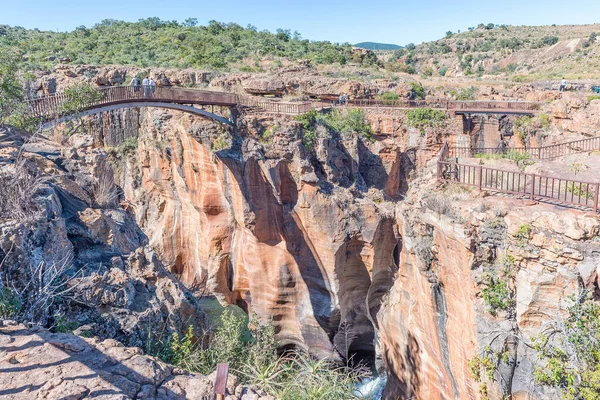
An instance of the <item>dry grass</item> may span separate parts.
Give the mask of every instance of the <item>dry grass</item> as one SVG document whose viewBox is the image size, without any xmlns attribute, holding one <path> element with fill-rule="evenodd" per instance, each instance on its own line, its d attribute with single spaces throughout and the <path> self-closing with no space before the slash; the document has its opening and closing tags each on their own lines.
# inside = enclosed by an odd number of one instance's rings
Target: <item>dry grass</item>
<svg viewBox="0 0 600 400">
<path fill-rule="evenodd" d="M 20 222 L 35 219 L 39 212 L 39 206 L 34 202 L 33 196 L 40 186 L 40 179 L 32 172 L 27 168 L 22 161 L 14 165 L 6 166 L 0 173 L 0 187 L 2 188 L 0 192 L 0 219 L 14 220 Z"/>
<path fill-rule="evenodd" d="M 118 198 L 118 191 L 114 181 L 114 174 L 112 169 L 108 164 L 104 164 L 104 166 L 99 169 L 97 173 L 97 181 L 94 186 L 92 195 L 96 206 L 100 208 L 110 208 L 114 206 Z"/>
</svg>

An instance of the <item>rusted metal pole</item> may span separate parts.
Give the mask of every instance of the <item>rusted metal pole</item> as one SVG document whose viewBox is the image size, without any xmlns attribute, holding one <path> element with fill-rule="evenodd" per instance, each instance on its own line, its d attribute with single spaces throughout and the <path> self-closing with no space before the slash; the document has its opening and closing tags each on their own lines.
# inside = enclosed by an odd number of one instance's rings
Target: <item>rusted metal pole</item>
<svg viewBox="0 0 600 400">
<path fill-rule="evenodd" d="M 217 400 L 224 400 L 226 393 L 227 389 L 228 371 L 228 363 L 219 363 L 217 366 L 214 390 Z"/>
<path fill-rule="evenodd" d="M 595 189 L 595 193 L 594 208 L 594 212 L 598 212 L 599 201 L 600 187 L 600 183 L 597 183 Z"/>
</svg>

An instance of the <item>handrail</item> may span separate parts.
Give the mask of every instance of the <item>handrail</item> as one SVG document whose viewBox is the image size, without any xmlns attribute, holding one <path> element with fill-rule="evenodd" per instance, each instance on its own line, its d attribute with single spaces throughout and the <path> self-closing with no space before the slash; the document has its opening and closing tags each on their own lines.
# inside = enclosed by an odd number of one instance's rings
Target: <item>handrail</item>
<svg viewBox="0 0 600 400">
<path fill-rule="evenodd" d="M 552 201 L 570 206 L 577 206 L 591 208 L 594 212 L 598 212 L 600 191 L 600 182 L 589 182 L 545 176 L 485 167 L 478 165 L 459 164 L 458 158 L 451 162 L 448 152 L 448 144 L 445 140 L 437 160 L 437 179 L 441 182 L 451 181 L 476 187 L 480 190 L 487 190 L 515 195 L 524 196 L 532 200 Z"/>
<path fill-rule="evenodd" d="M 70 112 L 68 108 L 69 102 L 74 99 L 81 101 L 80 108 L 87 109 L 94 107 L 135 101 L 152 102 L 167 102 L 185 104 L 191 104 L 225 106 L 235 106 L 238 102 L 237 96 L 231 93 L 179 88 L 157 87 L 152 89 L 148 86 L 117 86 L 97 89 L 96 93 L 85 93 L 68 95 L 63 92 L 47 96 L 28 99 L 27 103 L 31 114 L 39 117 L 58 116 Z"/>
<path fill-rule="evenodd" d="M 91 95 L 88 100 L 82 94 L 83 108 L 92 108 L 96 106 L 123 103 L 131 101 L 158 102 L 168 102 L 184 104 L 193 104 L 227 106 L 231 107 L 237 105 L 258 108 L 265 112 L 271 113 L 295 115 L 310 111 L 311 109 L 328 107 L 332 105 L 339 105 L 337 101 L 328 102 L 322 101 L 313 103 L 309 102 L 282 102 L 265 100 L 248 96 L 238 96 L 233 93 L 170 87 L 156 87 L 152 90 L 147 86 L 115 86 L 97 89 L 99 96 Z M 527 111 L 537 109 L 538 103 L 502 101 L 455 101 L 444 99 L 414 100 L 388 100 L 354 99 L 342 105 L 357 107 L 415 108 L 424 107 L 443 109 L 449 111 L 478 109 L 491 110 L 506 110 Z M 43 117 L 59 115 L 70 112 L 64 108 L 71 98 L 62 92 L 51 95 L 31 98 L 27 100 L 30 111 L 33 115 Z"/>
<path fill-rule="evenodd" d="M 528 153 L 532 158 L 541 159 L 550 159 L 572 154 L 597 150 L 600 150 L 600 136 L 577 140 L 544 146 L 532 147 L 481 148 L 459 147 L 452 147 L 451 152 L 454 157 L 471 157 L 482 154 L 483 155 L 506 154 L 510 152 Z"/>
</svg>

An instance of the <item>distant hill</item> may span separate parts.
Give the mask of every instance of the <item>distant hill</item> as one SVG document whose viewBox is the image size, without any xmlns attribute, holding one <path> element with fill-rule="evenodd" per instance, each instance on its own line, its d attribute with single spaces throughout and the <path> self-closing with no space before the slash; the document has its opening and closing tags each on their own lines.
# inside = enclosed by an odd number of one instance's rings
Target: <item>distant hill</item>
<svg viewBox="0 0 600 400">
<path fill-rule="evenodd" d="M 355 47 L 361 48 L 369 50 L 387 50 L 385 51 L 393 50 L 397 50 L 402 48 L 403 47 L 398 45 L 392 44 L 379 43 L 373 42 L 363 42 L 355 44 Z"/>
</svg>

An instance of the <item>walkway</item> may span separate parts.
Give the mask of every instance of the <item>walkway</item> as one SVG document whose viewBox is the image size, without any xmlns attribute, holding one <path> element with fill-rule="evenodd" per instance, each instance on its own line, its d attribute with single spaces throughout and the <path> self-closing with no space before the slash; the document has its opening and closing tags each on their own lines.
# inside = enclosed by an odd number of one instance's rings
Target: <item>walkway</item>
<svg viewBox="0 0 600 400">
<path fill-rule="evenodd" d="M 152 92 L 141 87 L 136 88 L 129 86 L 121 86 L 98 89 L 97 93 L 85 93 L 68 96 L 64 93 L 59 93 L 52 95 L 28 100 L 28 106 L 32 115 L 43 118 L 45 122 L 69 119 L 71 114 L 80 114 L 84 110 L 86 115 L 106 111 L 113 105 L 113 109 L 126 107 L 145 106 L 166 107 L 165 104 L 193 105 L 211 106 L 211 112 L 190 107 L 181 110 L 204 116 L 215 120 L 219 122 L 231 124 L 229 120 L 214 113 L 214 107 L 233 107 L 238 105 L 238 96 L 231 93 L 207 91 L 179 88 L 162 88 L 158 87 Z M 74 102 L 78 109 L 72 112 Z"/>
<path fill-rule="evenodd" d="M 116 108 L 147 106 L 165 107 L 165 104 L 194 105 L 211 106 L 211 112 L 196 113 L 223 123 L 233 123 L 221 116 L 214 114 L 214 106 L 231 108 L 238 106 L 255 108 L 267 113 L 291 115 L 297 115 L 313 109 L 324 109 L 334 107 L 336 102 L 279 102 L 257 97 L 241 96 L 232 93 L 190 89 L 156 87 L 154 92 L 145 91 L 143 87 L 120 86 L 98 89 L 97 93 L 66 96 L 65 92 L 28 100 L 28 105 L 32 115 L 43 118 L 46 123 L 73 118 L 69 115 L 86 111 L 85 115 L 102 112 L 113 106 L 122 105 Z M 490 114 L 514 114 L 531 115 L 539 108 L 538 103 L 501 101 L 451 101 L 450 100 L 417 100 L 395 101 L 373 100 L 350 100 L 348 107 L 406 109 L 425 107 L 444 110 L 450 113 L 459 114 L 485 113 Z M 77 112 L 71 110 L 73 103 L 77 103 Z M 193 108 L 184 111 L 195 113 Z"/>
<path fill-rule="evenodd" d="M 451 148 L 445 140 L 438 157 L 437 164 L 437 179 L 441 182 L 455 182 L 476 187 L 480 190 L 486 190 L 528 198 L 534 200 L 560 204 L 575 208 L 586 208 L 598 212 L 600 204 L 600 182 L 588 182 L 526 173 L 485 167 L 480 165 L 470 165 L 459 163 L 459 153 L 464 155 L 463 148 Z M 559 156 L 600 149 L 600 137 L 587 139 L 536 148 L 533 152 L 541 158 L 553 158 Z M 478 149 L 471 152 L 477 153 Z"/>
</svg>

